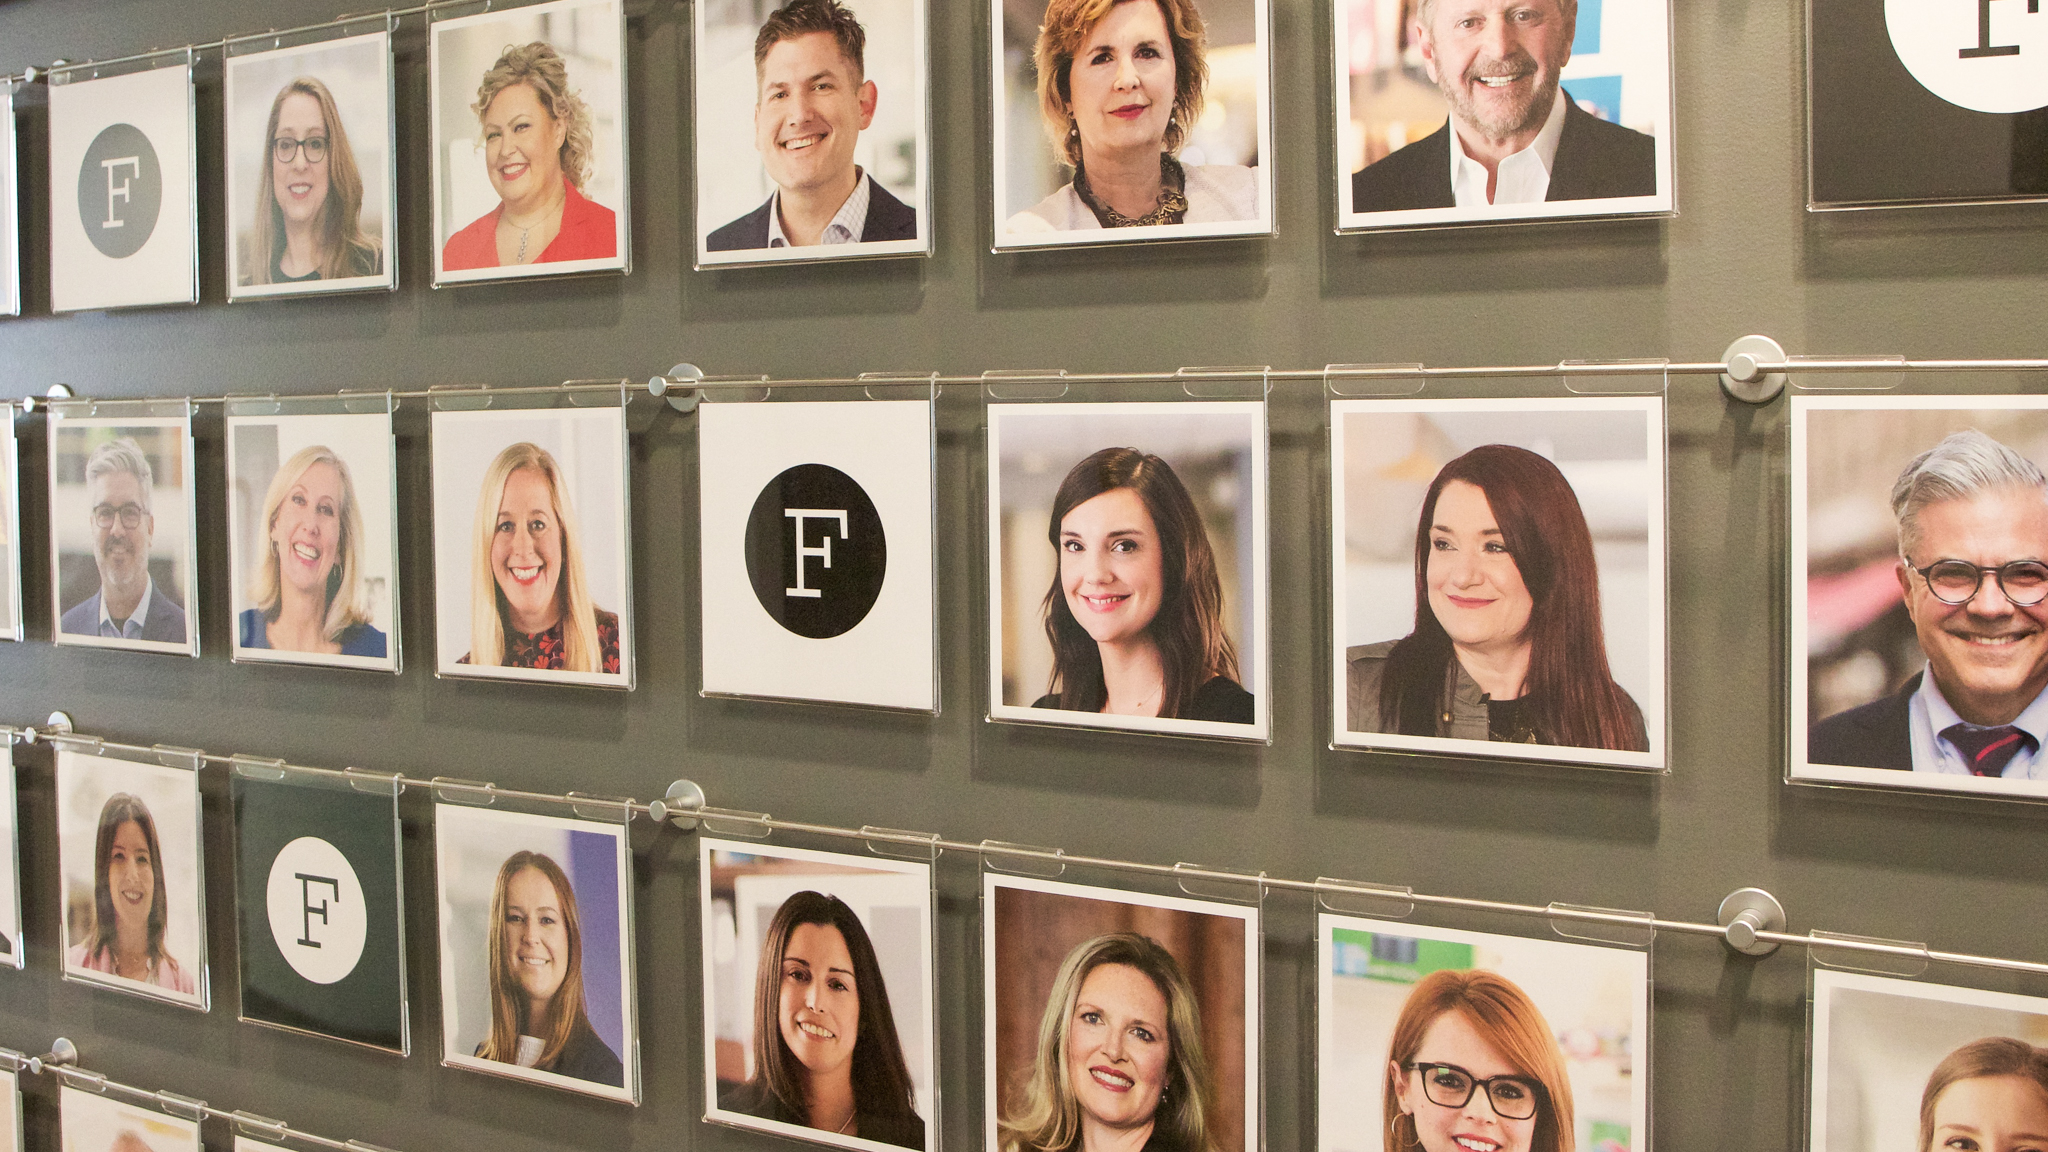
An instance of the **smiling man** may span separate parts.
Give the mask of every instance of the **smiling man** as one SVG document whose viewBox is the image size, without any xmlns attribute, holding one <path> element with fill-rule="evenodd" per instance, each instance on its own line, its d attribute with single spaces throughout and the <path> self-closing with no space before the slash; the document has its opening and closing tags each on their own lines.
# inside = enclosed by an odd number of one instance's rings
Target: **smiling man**
<svg viewBox="0 0 2048 1152">
<path fill-rule="evenodd" d="M 148 569 L 154 526 L 152 511 L 153 474 L 148 460 L 132 438 L 123 437 L 103 443 L 89 455 L 85 470 L 89 524 L 100 585 L 92 595 L 62 613 L 59 626 L 63 633 L 168 643 L 186 643 L 186 617 L 182 608 L 155 586 Z"/>
<path fill-rule="evenodd" d="M 768 17 L 755 43 L 756 74 L 755 145 L 777 189 L 760 208 L 711 232 L 707 242 L 711 251 L 907 240 L 917 237 L 916 212 L 886 191 L 853 161 L 858 135 L 872 123 L 878 100 L 877 86 L 864 76 L 865 32 L 851 11 L 834 0 L 794 0 Z"/>
<path fill-rule="evenodd" d="M 1909 464 L 1893 486 L 1891 501 L 1900 534 L 1897 576 L 1926 664 L 1896 694 L 1825 719 L 1809 732 L 1809 763 L 2022 779 L 2048 778 L 2048 759 L 2040 754 L 2048 735 L 2048 510 L 2048 477 L 2031 461 L 1979 431 L 1955 432 Z"/>
<path fill-rule="evenodd" d="M 1429 75 L 1451 107 L 1447 123 L 1432 135 L 1399 149 L 1352 175 L 1352 210 L 1359 212 L 1463 208 L 1656 194 L 1656 151 L 1653 137 L 1604 121 L 1579 107 L 1559 85 L 1560 72 L 1571 57 L 1578 12 L 1578 0 L 1420 0 L 1411 30 Z"/>
</svg>

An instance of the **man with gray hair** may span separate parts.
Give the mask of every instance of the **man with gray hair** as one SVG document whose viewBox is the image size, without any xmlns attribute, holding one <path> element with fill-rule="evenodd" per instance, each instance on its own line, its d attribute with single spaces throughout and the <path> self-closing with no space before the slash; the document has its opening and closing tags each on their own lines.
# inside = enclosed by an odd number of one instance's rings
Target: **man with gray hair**
<svg viewBox="0 0 2048 1152">
<path fill-rule="evenodd" d="M 1418 0 L 1410 33 L 1429 75 L 1449 104 L 1449 120 L 1436 133 L 1398 149 L 1352 175 L 1352 211 L 1373 212 L 1439 208 L 1468 208 L 1657 194 L 1655 138 L 1600 118 L 1580 108 L 1560 86 L 1560 72 L 1572 55 L 1580 0 Z"/>
<path fill-rule="evenodd" d="M 2048 778 L 2048 692 L 2048 485 L 2048 478 L 2032 461 L 1977 430 L 1954 433 L 1910 463 L 1895 483 L 1890 501 L 1898 523 L 1900 560 L 1895 572 L 1926 663 L 1896 694 L 1833 716 L 1813 726 L 1809 736 L 1809 763 L 2020 779 Z"/>
<path fill-rule="evenodd" d="M 187 622 L 184 610 L 155 586 L 148 567 L 154 528 L 152 509 L 153 471 L 146 457 L 133 438 L 122 437 L 100 444 L 87 459 L 85 475 L 94 558 L 100 580 L 97 591 L 61 614 L 61 633 L 180 644 L 187 642 Z"/>
</svg>

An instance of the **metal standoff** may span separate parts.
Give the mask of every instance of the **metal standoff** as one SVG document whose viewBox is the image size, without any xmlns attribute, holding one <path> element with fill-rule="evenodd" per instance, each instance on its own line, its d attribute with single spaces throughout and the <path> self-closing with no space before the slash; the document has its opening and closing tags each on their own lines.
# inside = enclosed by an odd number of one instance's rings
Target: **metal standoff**
<svg viewBox="0 0 2048 1152">
<path fill-rule="evenodd" d="M 706 806 L 706 798 L 703 789 L 692 780 L 679 779 L 671 783 L 663 797 L 649 803 L 649 815 L 658 822 L 665 821 L 684 831 L 696 829 L 699 822 L 695 814 Z"/>
<path fill-rule="evenodd" d="M 702 396 L 696 385 L 705 378 L 705 373 L 694 364 L 678 363 L 663 374 L 652 377 L 647 382 L 648 393 L 659 398 L 665 398 L 670 406 L 680 413 L 693 412 Z"/>
<path fill-rule="evenodd" d="M 1778 942 L 1761 938 L 1761 933 L 1782 933 L 1787 925 L 1786 915 L 1780 902 L 1770 893 L 1759 888 L 1747 887 L 1732 891 L 1721 903 L 1716 917 L 1723 930 L 1723 938 L 1728 947 L 1745 955 L 1762 956 L 1776 952 Z"/>
<path fill-rule="evenodd" d="M 45 733 L 72 734 L 75 730 L 72 718 L 65 711 L 53 711 L 46 720 Z"/>
<path fill-rule="evenodd" d="M 1738 339 L 1727 348 L 1722 357 L 1725 369 L 1720 376 L 1721 388 L 1730 398 L 1754 405 L 1765 404 L 1782 393 L 1787 383 L 1787 374 L 1782 371 L 1767 371 L 1764 365 L 1783 365 L 1787 360 L 1782 346 L 1771 337 L 1759 335 L 1749 335 Z"/>
<path fill-rule="evenodd" d="M 45 1068 L 55 1068 L 76 1065 L 79 1059 L 79 1052 L 74 1043 L 67 1038 L 59 1036 L 53 1043 L 50 1052 L 28 1059 L 28 1067 L 32 1074 L 41 1075 Z"/>
</svg>

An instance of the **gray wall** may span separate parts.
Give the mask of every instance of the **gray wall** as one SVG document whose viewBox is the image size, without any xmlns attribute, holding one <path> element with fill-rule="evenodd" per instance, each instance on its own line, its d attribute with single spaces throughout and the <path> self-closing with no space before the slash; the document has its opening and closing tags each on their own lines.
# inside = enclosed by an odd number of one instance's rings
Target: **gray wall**
<svg viewBox="0 0 2048 1152">
<path fill-rule="evenodd" d="M 1750 411 L 1695 378 L 1674 383 L 1671 419 L 1673 773 L 1666 779 L 1334 753 L 1323 750 L 1323 407 L 1313 386 L 1283 385 L 1273 398 L 1273 596 L 1274 746 L 1260 750 L 995 728 L 981 722 L 974 582 L 946 580 L 940 598 L 946 712 L 934 721 L 697 698 L 693 421 L 645 407 L 632 445 L 642 687 L 628 696 L 434 680 L 429 673 L 425 420 L 409 408 L 399 421 L 409 668 L 401 678 L 229 664 L 222 440 L 217 414 L 198 420 L 205 648 L 201 662 L 51 648 L 44 547 L 29 547 L 29 644 L 0 646 L 0 722 L 28 723 L 59 707 L 108 738 L 649 798 L 681 774 L 702 781 L 715 803 L 797 817 L 1065 846 L 1069 851 L 1406 883 L 1432 893 L 1635 908 L 1705 920 L 1730 888 L 1762 884 L 1786 900 L 1796 926 L 1925 940 L 1955 950 L 2048 958 L 2039 808 L 1790 789 L 1782 784 L 1784 402 Z M 201 210 L 205 302 L 197 308 L 49 318 L 43 163 L 23 173 L 28 319 L 0 322 L 0 395 L 21 396 L 61 380 L 100 396 L 641 377 L 684 358 L 713 371 L 794 375 L 1032 367 L 1153 370 L 1200 364 L 1511 363 L 1645 356 L 1712 360 L 1738 334 L 1766 331 L 1796 352 L 1899 353 L 1931 357 L 2039 355 L 2048 285 L 2048 219 L 2038 207 L 1811 218 L 1803 205 L 1799 6 L 1786 0 L 1680 0 L 1676 14 L 1680 218 L 1379 237 L 1330 237 L 1327 12 L 1307 0 L 1275 4 L 1279 239 L 1011 257 L 987 254 L 984 13 L 968 0 L 934 4 L 936 254 L 931 260 L 699 274 L 687 267 L 687 6 L 642 0 L 629 31 L 635 253 L 631 277 L 428 291 L 426 69 L 417 21 L 399 37 L 403 289 L 391 296 L 225 306 L 220 212 Z M 35 1050 L 65 1033 L 107 1074 L 403 1149 L 771 1148 L 775 1140 L 699 1126 L 693 840 L 637 830 L 646 1107 L 634 1111 L 438 1068 L 427 827 L 408 798 L 416 1056 L 403 1062 L 60 983 L 50 767 L 39 751 L 23 757 L 24 877 L 33 942 L 26 973 L 0 972 L 0 1044 Z M 1656 951 L 1654 1134 L 1664 1152 L 1797 1147 L 1803 1088 L 1805 958 L 1741 959 L 1710 939 L 1665 937 Z M 11 0 L 0 4 L 0 66 L 101 56 L 331 17 L 331 0 Z M 1266 995 L 1267 1140 L 1276 1151 L 1312 1146 L 1311 907 L 1284 894 L 1270 901 Z M 940 944 L 946 1142 L 975 1147 L 979 1121 L 973 861 L 943 863 Z M 950 392 L 940 403 L 941 571 L 973 573 L 979 402 Z M 231 884 L 218 865 L 209 879 L 217 1004 L 232 1005 Z M 200 69 L 202 203 L 219 200 L 218 63 Z M 227 859 L 223 772 L 206 778 L 212 860 Z M 33 1085 L 30 1148 L 56 1147 L 50 1086 Z M 46 120 L 34 97 L 18 115 L 27 156 L 42 155 Z M 40 418 L 20 425 L 26 475 L 43 467 Z M 46 532 L 39 481 L 27 485 L 26 538 Z"/>
</svg>

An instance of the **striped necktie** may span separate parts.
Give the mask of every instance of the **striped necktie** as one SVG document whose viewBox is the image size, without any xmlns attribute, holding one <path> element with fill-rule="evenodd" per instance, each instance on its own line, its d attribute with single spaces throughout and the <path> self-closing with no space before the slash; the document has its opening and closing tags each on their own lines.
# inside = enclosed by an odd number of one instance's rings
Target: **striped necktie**
<svg viewBox="0 0 2048 1152">
<path fill-rule="evenodd" d="M 2037 741 L 2032 735 L 2012 725 L 1986 727 L 1959 722 L 1942 731 L 1941 735 L 1963 753 L 1966 762 L 1975 776 L 1998 777 L 2021 750 L 2037 747 Z"/>
</svg>

